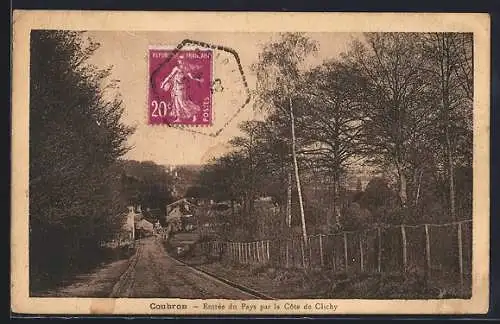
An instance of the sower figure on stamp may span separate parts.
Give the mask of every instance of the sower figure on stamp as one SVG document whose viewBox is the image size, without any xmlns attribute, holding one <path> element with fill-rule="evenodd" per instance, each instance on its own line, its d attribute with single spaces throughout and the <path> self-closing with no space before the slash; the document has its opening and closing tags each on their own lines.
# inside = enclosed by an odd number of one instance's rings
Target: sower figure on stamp
<svg viewBox="0 0 500 324">
<path fill-rule="evenodd" d="M 203 82 L 203 79 L 194 77 L 191 73 L 193 67 L 185 63 L 182 56 L 180 56 L 175 67 L 173 68 L 171 72 L 164 80 L 161 84 L 161 88 L 167 91 L 171 89 L 172 107 L 172 116 L 177 118 L 173 121 L 176 122 L 182 119 L 191 119 L 194 123 L 197 117 L 197 113 L 201 110 L 199 106 L 190 100 L 187 92 L 189 83 L 189 79 L 199 82 Z"/>
</svg>

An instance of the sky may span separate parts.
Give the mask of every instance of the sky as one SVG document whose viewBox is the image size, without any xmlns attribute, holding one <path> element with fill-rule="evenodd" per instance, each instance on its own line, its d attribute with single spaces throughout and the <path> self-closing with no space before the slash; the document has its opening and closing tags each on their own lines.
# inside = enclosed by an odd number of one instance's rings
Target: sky
<svg viewBox="0 0 500 324">
<path fill-rule="evenodd" d="M 256 61 L 261 48 L 264 44 L 279 37 L 277 33 L 248 33 L 208 32 L 202 33 L 158 32 L 94 31 L 90 31 L 86 34 L 101 45 L 89 62 L 101 68 L 112 66 L 112 73 L 110 78 L 119 80 L 119 94 L 123 101 L 125 111 L 121 122 L 136 127 L 135 133 L 129 138 L 128 143 L 132 148 L 123 158 L 141 161 L 152 161 L 160 165 L 204 164 L 214 157 L 220 156 L 230 149 L 228 142 L 232 137 L 239 134 L 238 125 L 242 121 L 262 118 L 258 112 L 254 112 L 251 101 L 228 123 L 229 118 L 235 114 L 239 105 L 228 98 L 214 94 L 213 104 L 214 126 L 202 129 L 196 128 L 190 129 L 195 131 L 210 132 L 223 128 L 219 135 L 215 137 L 166 126 L 156 126 L 148 125 L 148 46 L 175 46 L 185 39 L 191 39 L 232 48 L 238 53 L 243 71 L 251 91 L 255 86 L 256 79 L 250 68 Z M 319 51 L 305 61 L 307 66 L 320 65 L 325 59 L 335 58 L 348 49 L 349 42 L 361 35 L 349 33 L 306 33 L 309 38 L 318 41 Z M 241 79 L 229 78 L 224 87 L 231 88 L 242 87 Z M 230 71 L 223 71 L 220 62 L 214 60 L 214 76 L 221 75 L 225 76 Z"/>
</svg>

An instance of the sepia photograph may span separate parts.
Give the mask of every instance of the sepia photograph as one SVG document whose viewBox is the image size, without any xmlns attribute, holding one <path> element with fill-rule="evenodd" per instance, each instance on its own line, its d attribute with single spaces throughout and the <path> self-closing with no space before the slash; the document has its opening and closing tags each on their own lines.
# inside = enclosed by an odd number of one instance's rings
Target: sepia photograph
<svg viewBox="0 0 500 324">
<path fill-rule="evenodd" d="M 23 125 L 25 148 L 22 173 L 25 207 L 13 216 L 24 220 L 17 226 L 27 239 L 12 237 L 12 248 L 23 249 L 26 277 L 13 277 L 12 290 L 21 279 L 29 300 L 91 300 L 90 313 L 115 312 L 116 300 L 136 302 L 147 299 L 139 308 L 146 313 L 337 313 L 349 300 L 398 301 L 472 301 L 479 293 L 487 302 L 487 241 L 478 236 L 478 225 L 487 237 L 489 197 L 487 179 L 478 179 L 478 172 L 488 172 L 488 119 L 478 124 L 478 111 L 487 117 L 489 97 L 477 90 L 478 80 L 488 80 L 489 70 L 477 70 L 489 48 L 479 48 L 474 28 L 454 30 L 310 30 L 244 30 L 162 29 L 92 28 L 87 24 L 45 28 L 41 25 L 23 29 L 26 115 Z M 100 299 L 113 300 L 112 306 L 100 306 L 93 303 Z M 441 312 L 440 306 L 431 306 L 429 312 Z M 468 312 L 456 306 L 450 312 Z"/>
</svg>

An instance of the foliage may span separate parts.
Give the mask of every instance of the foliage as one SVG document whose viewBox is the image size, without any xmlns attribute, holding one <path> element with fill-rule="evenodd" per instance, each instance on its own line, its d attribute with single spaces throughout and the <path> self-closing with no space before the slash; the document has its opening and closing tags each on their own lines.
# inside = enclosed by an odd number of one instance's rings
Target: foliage
<svg viewBox="0 0 500 324">
<path fill-rule="evenodd" d="M 95 249 L 101 239 L 105 239 L 122 226 L 123 216 L 126 211 L 126 201 L 120 191 L 121 173 L 114 162 L 130 148 L 126 145 L 127 136 L 134 130 L 120 122 L 124 107 L 119 97 L 110 97 L 110 91 L 116 88 L 116 83 L 107 81 L 111 68 L 99 69 L 86 62 L 99 45 L 78 32 L 33 30 L 31 34 L 30 89 L 30 196 L 30 267 L 32 278 L 42 279 L 46 276 L 53 276 L 79 264 L 88 262 L 89 253 Z"/>
<path fill-rule="evenodd" d="M 305 64 L 306 58 L 318 51 L 318 44 L 306 35 L 298 33 L 285 33 L 265 44 L 252 68 L 256 75 L 255 108 L 264 113 L 264 120 L 247 122 L 240 125 L 243 135 L 231 140 L 235 150 L 213 162 L 203 170 L 198 191 L 212 198 L 239 201 L 245 205 L 243 217 L 252 218 L 254 199 L 260 196 L 273 196 L 281 210 L 279 217 L 285 218 L 291 208 L 293 224 L 297 224 L 297 195 L 292 196 L 292 208 L 288 207 L 288 192 L 296 192 L 292 176 L 292 143 L 296 144 L 299 175 L 306 181 L 316 181 L 305 185 L 304 197 L 307 223 L 314 223 L 318 229 L 333 214 L 343 227 L 362 227 L 367 222 L 408 223 L 449 221 L 457 217 L 470 218 L 472 185 L 468 172 L 472 166 L 472 38 L 470 34 L 414 33 L 368 33 L 351 43 L 346 51 L 337 58 L 329 58 L 319 65 L 311 67 Z M 363 193 L 361 182 L 356 183 L 356 195 L 345 194 L 350 190 L 344 180 L 348 174 L 355 175 L 368 165 L 380 174 L 370 181 Z M 330 195 L 329 206 L 320 206 L 318 196 Z M 292 121 L 295 126 L 295 139 L 291 131 Z M 285 227 L 286 222 L 275 222 Z"/>
<path fill-rule="evenodd" d="M 174 181 L 173 177 L 167 172 L 166 168 L 151 161 L 145 161 L 141 162 L 130 160 L 119 161 L 123 171 L 123 191 L 125 192 L 130 204 L 143 206 L 145 208 L 159 209 L 165 211 L 166 205 L 173 202 L 174 198 L 171 191 Z"/>
</svg>

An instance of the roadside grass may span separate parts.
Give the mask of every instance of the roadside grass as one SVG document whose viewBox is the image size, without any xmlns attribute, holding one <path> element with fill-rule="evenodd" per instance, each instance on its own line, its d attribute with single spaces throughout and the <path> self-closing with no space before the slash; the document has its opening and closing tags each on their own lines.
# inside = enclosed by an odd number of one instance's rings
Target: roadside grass
<svg viewBox="0 0 500 324">
<path fill-rule="evenodd" d="M 246 264 L 234 263 L 223 259 L 216 255 L 206 255 L 196 245 L 192 245 L 186 252 L 179 255 L 175 253 L 176 242 L 164 242 L 168 253 L 188 264 L 209 272 L 228 280 L 235 282 L 276 298 L 292 298 L 363 299 L 440 299 L 455 298 L 466 299 L 471 298 L 471 276 L 465 278 L 462 290 L 458 275 L 450 273 L 442 275 L 433 274 L 432 278 L 428 278 L 426 273 L 418 269 L 408 269 L 407 273 L 395 272 L 391 273 L 387 272 L 351 272 L 339 271 L 335 272 L 331 269 L 311 268 L 313 269 L 288 268 L 276 267 L 269 264 Z"/>
<path fill-rule="evenodd" d="M 454 276 L 430 278 L 426 278 L 425 274 L 415 272 L 403 273 L 355 273 L 335 272 L 325 269 L 314 269 L 306 270 L 294 268 L 277 268 L 267 265 L 234 264 L 227 262 L 214 261 L 197 266 L 204 270 L 259 291 L 276 298 L 316 298 L 339 299 L 433 299 L 456 298 L 471 298 L 470 288 L 461 290 L 459 280 Z M 464 282 L 464 287 L 470 287 L 470 280 Z"/>
</svg>

